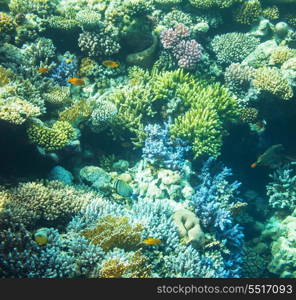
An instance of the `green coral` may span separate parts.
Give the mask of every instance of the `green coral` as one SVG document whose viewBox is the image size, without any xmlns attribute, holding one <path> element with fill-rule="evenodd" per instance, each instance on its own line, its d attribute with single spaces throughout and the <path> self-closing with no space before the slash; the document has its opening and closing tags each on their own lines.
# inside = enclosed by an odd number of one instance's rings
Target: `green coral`
<svg viewBox="0 0 296 300">
<path fill-rule="evenodd" d="M 200 83 L 195 84 L 180 91 L 180 95 L 188 106 L 189 110 L 184 115 L 178 116 L 171 128 L 171 133 L 174 138 L 179 137 L 190 141 L 196 158 L 206 154 L 215 157 L 219 156 L 222 143 L 222 139 L 226 132 L 224 128 L 224 124 L 237 118 L 238 111 L 236 100 L 232 97 L 227 89 L 217 83 L 211 85 L 207 85 Z"/>
<path fill-rule="evenodd" d="M 211 43 L 213 50 L 217 56 L 217 60 L 221 63 L 226 64 L 241 62 L 259 45 L 259 40 L 258 38 L 242 33 L 232 32 L 224 34 L 215 36 Z"/>
<path fill-rule="evenodd" d="M 52 151 L 59 150 L 66 146 L 75 135 L 74 129 L 68 122 L 64 121 L 56 121 L 51 128 L 43 125 L 34 123 L 27 129 L 27 133 L 30 141 L 45 149 L 45 150 Z"/>
<path fill-rule="evenodd" d="M 253 78 L 253 83 L 256 88 L 260 90 L 268 92 L 277 97 L 282 99 L 287 100 L 291 99 L 293 96 L 293 91 L 287 79 L 285 79 L 280 71 L 276 68 L 263 67 L 256 70 L 254 80 Z"/>
<path fill-rule="evenodd" d="M 55 12 L 56 6 L 58 2 L 57 0 L 11 0 L 9 4 L 9 8 L 10 10 L 13 14 L 24 13 L 32 13 L 36 14 L 40 16 L 46 16 L 51 14 Z"/>
<path fill-rule="evenodd" d="M 237 23 L 250 25 L 251 24 L 258 20 L 258 19 L 262 12 L 261 4 L 259 0 L 248 0 L 243 3 L 240 7 L 234 10 L 234 19 Z"/>
<path fill-rule="evenodd" d="M 208 9 L 213 7 L 226 8 L 227 8 L 233 5 L 233 4 L 241 2 L 241 0 L 189 0 L 189 1 L 192 5 L 193 6 L 200 9 Z"/>
<path fill-rule="evenodd" d="M 15 28 L 15 23 L 13 18 L 7 14 L 3 12 L 0 12 L 0 33 L 6 32 L 10 32 L 14 30 Z"/>
</svg>

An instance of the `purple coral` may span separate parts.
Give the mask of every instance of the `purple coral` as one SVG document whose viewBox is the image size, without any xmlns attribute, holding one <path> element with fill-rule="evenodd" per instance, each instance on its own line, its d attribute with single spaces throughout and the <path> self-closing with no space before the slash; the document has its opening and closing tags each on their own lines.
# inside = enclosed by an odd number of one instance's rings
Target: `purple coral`
<svg viewBox="0 0 296 300">
<path fill-rule="evenodd" d="M 187 69 L 194 69 L 201 55 L 201 46 L 198 42 L 193 39 L 189 40 L 190 34 L 189 28 L 184 25 L 180 23 L 173 28 L 167 29 L 162 32 L 160 36 L 161 41 L 164 48 L 172 51 L 173 56 L 177 59 L 179 67 Z"/>
<path fill-rule="evenodd" d="M 183 40 L 173 49 L 173 53 L 175 57 L 178 61 L 178 65 L 183 68 L 188 69 L 193 69 L 196 65 L 200 57 L 201 53 L 201 47 L 199 43 L 198 43 L 194 40 Z"/>
</svg>

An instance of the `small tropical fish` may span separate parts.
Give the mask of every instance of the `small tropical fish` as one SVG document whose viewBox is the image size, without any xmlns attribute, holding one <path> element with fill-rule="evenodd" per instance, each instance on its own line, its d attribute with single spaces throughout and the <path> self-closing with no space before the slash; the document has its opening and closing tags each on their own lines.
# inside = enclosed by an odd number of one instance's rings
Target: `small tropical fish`
<svg viewBox="0 0 296 300">
<path fill-rule="evenodd" d="M 143 241 L 144 244 L 148 246 L 152 246 L 159 245 L 161 242 L 161 240 L 157 238 L 153 238 L 152 237 L 148 238 L 144 240 Z"/>
<path fill-rule="evenodd" d="M 74 77 L 67 80 L 67 81 L 73 85 L 77 86 L 81 86 L 84 85 L 84 80 L 79 78 Z"/>
<path fill-rule="evenodd" d="M 119 67 L 119 63 L 111 60 L 105 60 L 101 63 L 106 67 L 112 68 L 116 68 Z"/>
<path fill-rule="evenodd" d="M 114 184 L 114 188 L 115 188 L 117 193 L 122 196 L 125 197 L 131 197 L 133 194 L 133 190 L 130 185 L 123 181 L 118 179 L 115 179 Z"/>
<path fill-rule="evenodd" d="M 37 69 L 37 72 L 41 74 L 42 74 L 46 73 L 49 69 L 50 68 L 45 67 L 41 67 Z"/>
<path fill-rule="evenodd" d="M 257 163 L 255 162 L 250 165 L 251 168 L 255 168 L 257 165 Z"/>
<path fill-rule="evenodd" d="M 48 233 L 47 235 L 48 229 L 46 228 L 42 228 L 38 229 L 34 235 L 34 239 L 36 243 L 40 246 L 47 244 L 48 240 Z"/>
</svg>

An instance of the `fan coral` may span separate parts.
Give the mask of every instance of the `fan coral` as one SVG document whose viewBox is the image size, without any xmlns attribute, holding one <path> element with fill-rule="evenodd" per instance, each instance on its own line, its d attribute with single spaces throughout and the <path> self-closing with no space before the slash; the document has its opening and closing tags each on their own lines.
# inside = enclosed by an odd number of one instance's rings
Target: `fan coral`
<svg viewBox="0 0 296 300">
<path fill-rule="evenodd" d="M 29 118 L 40 116 L 41 112 L 39 108 L 24 100 L 20 98 L 16 97 L 10 97 L 6 99 L 0 99 L 0 120 L 3 120 L 13 124 L 20 125 L 27 121 Z"/>
<path fill-rule="evenodd" d="M 48 151 L 52 151 L 59 150 L 66 146 L 75 135 L 74 129 L 68 122 L 64 121 L 56 121 L 51 128 L 45 126 L 40 124 L 33 124 L 27 129 L 27 133 L 30 141 L 34 143 Z"/>
<path fill-rule="evenodd" d="M 279 69 L 266 67 L 263 67 L 256 70 L 254 80 L 253 78 L 253 83 L 254 85 L 257 89 L 262 90 L 268 92 L 273 95 L 284 100 L 288 100 L 292 98 L 293 96 L 293 91 L 287 80 L 283 76 Z"/>
<path fill-rule="evenodd" d="M 219 62 L 225 64 L 235 63 L 242 62 L 244 58 L 246 58 L 259 44 L 259 40 L 258 38 L 242 33 L 232 32 L 224 34 L 215 36 L 211 43 L 213 50 L 215 53 Z"/>
</svg>

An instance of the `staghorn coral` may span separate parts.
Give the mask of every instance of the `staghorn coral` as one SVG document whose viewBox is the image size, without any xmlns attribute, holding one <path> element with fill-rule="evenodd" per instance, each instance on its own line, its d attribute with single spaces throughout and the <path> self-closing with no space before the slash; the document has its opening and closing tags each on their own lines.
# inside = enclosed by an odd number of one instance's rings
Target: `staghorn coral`
<svg viewBox="0 0 296 300">
<path fill-rule="evenodd" d="M 242 62 L 244 58 L 246 58 L 259 44 L 259 40 L 258 38 L 242 33 L 233 32 L 220 35 L 216 35 L 213 39 L 211 43 L 213 50 L 217 56 L 217 60 L 221 63 L 226 64 Z"/>
<path fill-rule="evenodd" d="M 51 128 L 46 126 L 42 124 L 38 124 L 34 123 L 28 127 L 27 132 L 29 140 L 34 143 L 48 151 L 52 151 L 59 150 L 66 146 L 75 135 L 74 129 L 68 122 L 64 121 L 58 121 L 53 124 Z"/>
<path fill-rule="evenodd" d="M 288 100 L 292 98 L 293 96 L 293 91 L 287 80 L 283 76 L 279 69 L 266 67 L 262 67 L 258 69 L 257 69 L 254 76 L 253 83 L 256 88 L 260 90 L 268 92 L 273 95 L 279 98 L 284 100 Z"/>
<path fill-rule="evenodd" d="M 105 251 L 107 251 L 114 248 L 114 247 L 121 248 L 128 251 L 134 249 L 138 247 L 141 241 L 141 233 L 143 229 L 142 225 L 138 224 L 134 226 L 130 225 L 128 217 L 116 217 L 109 215 L 110 216 L 105 216 L 98 219 L 97 223 L 93 229 L 88 229 L 80 233 L 92 243 L 101 247 Z"/>
<path fill-rule="evenodd" d="M 238 8 L 234 10 L 233 15 L 234 15 L 234 19 L 237 23 L 250 25 L 251 24 L 257 21 L 262 12 L 261 4 L 259 0 L 247 0 L 242 3 Z"/>
<path fill-rule="evenodd" d="M 6 99 L 0 99 L 0 120 L 3 120 L 16 125 L 20 125 L 27 121 L 29 118 L 40 116 L 41 112 L 39 108 L 24 100 L 18 97 L 10 97 Z"/>
</svg>

